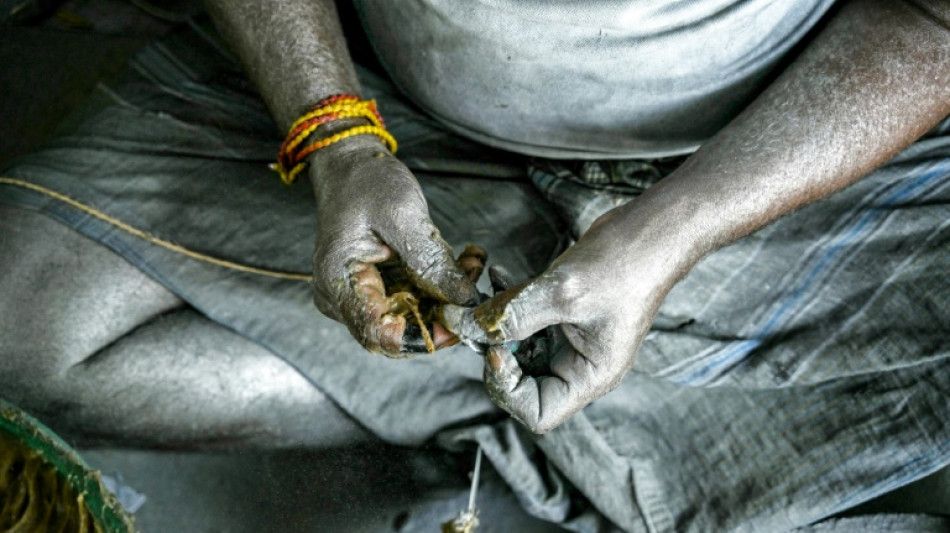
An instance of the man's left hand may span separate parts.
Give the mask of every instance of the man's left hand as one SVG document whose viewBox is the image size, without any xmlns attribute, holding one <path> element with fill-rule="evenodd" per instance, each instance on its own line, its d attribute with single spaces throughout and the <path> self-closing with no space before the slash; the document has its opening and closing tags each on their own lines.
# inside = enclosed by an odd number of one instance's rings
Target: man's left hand
<svg viewBox="0 0 950 533">
<path fill-rule="evenodd" d="M 682 270 L 670 267 L 670 249 L 651 250 L 637 245 L 637 231 L 630 228 L 625 214 L 615 210 L 602 217 L 577 243 L 560 257 L 539 277 L 498 294 L 467 315 L 477 325 L 463 324 L 464 330 L 484 332 L 482 340 L 492 345 L 486 355 L 485 384 L 493 401 L 536 433 L 544 433 L 559 425 L 580 409 L 617 387 L 632 365 L 639 345 L 649 329 L 658 307 L 675 281 L 671 274 Z M 558 326 L 566 341 L 550 355 L 550 370 L 547 376 L 531 377 L 523 370 L 510 350 L 501 342 L 525 339 L 548 326 Z"/>
</svg>

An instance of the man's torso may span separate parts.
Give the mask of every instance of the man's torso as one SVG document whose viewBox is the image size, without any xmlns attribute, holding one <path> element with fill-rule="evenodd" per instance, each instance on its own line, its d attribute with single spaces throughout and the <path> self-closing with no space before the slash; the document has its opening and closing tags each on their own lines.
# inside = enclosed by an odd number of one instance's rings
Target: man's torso
<svg viewBox="0 0 950 533">
<path fill-rule="evenodd" d="M 823 17 L 833 0 L 774 1 L 768 0 L 602 0 L 598 2 L 513 0 L 387 2 L 380 0 L 354 0 L 378 56 L 398 86 L 419 105 L 455 131 L 491 145 L 533 155 L 567 158 L 656 157 L 690 152 L 733 118 L 757 93 L 776 64 Z"/>
</svg>

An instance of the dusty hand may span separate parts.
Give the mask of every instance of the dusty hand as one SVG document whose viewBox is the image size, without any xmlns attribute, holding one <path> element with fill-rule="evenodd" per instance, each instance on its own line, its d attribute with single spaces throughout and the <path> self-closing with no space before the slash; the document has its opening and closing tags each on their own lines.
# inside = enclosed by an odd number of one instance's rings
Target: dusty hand
<svg viewBox="0 0 950 533">
<path fill-rule="evenodd" d="M 419 184 L 409 170 L 389 153 L 373 136 L 358 136 L 318 151 L 311 159 L 311 176 L 318 206 L 319 226 L 314 258 L 314 302 L 321 312 L 345 324 L 357 340 L 368 350 L 394 356 L 405 356 L 403 341 L 408 319 L 405 304 L 388 297 L 378 266 L 382 263 L 403 269 L 412 285 L 415 296 L 461 305 L 474 305 L 478 296 L 473 283 L 456 263 L 451 250 L 431 221 Z M 450 333 L 436 325 L 433 340 L 438 347 L 453 339 Z"/>
<path fill-rule="evenodd" d="M 453 326 L 466 337 L 493 344 L 486 356 L 485 383 L 492 400 L 537 434 L 549 431 L 591 402 L 615 388 L 632 366 L 637 349 L 648 331 L 658 307 L 682 270 L 665 243 L 638 239 L 638 232 L 624 216 L 615 211 L 600 219 L 590 231 L 537 278 L 498 294 L 471 312 L 452 307 L 446 314 L 453 315 Z M 530 375 L 502 341 L 526 339 L 549 326 L 560 339 L 546 343 L 549 368 L 543 375 Z"/>
</svg>

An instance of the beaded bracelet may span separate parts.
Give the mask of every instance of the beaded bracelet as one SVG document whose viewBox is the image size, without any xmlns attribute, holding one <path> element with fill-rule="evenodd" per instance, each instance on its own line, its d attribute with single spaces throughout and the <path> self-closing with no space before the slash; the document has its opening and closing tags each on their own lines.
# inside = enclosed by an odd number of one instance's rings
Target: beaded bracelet
<svg viewBox="0 0 950 533">
<path fill-rule="evenodd" d="M 292 184 L 300 173 L 306 168 L 306 158 L 315 151 L 355 135 L 374 135 L 380 138 L 391 152 L 395 154 L 397 147 L 396 140 L 387 130 L 373 100 L 365 101 L 353 95 L 340 94 L 322 100 L 292 124 L 286 137 L 279 150 L 276 163 L 272 164 L 271 168 L 277 171 L 286 184 Z M 305 143 L 322 125 L 345 118 L 366 118 L 371 125 L 354 126 L 306 146 Z"/>
</svg>

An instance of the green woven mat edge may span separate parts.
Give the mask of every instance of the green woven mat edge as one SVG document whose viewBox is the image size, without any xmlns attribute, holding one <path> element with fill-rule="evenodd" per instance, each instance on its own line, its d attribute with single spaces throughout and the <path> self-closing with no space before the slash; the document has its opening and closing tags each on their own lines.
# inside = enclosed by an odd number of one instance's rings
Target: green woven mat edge
<svg viewBox="0 0 950 533">
<path fill-rule="evenodd" d="M 94 517 L 106 533 L 135 533 L 134 520 L 124 510 L 115 498 L 102 484 L 100 474 L 92 469 L 71 447 L 51 430 L 36 419 L 4 400 L 0 398 L 0 429 L 39 453 L 71 484 L 76 492 L 84 495 L 84 502 Z"/>
</svg>

